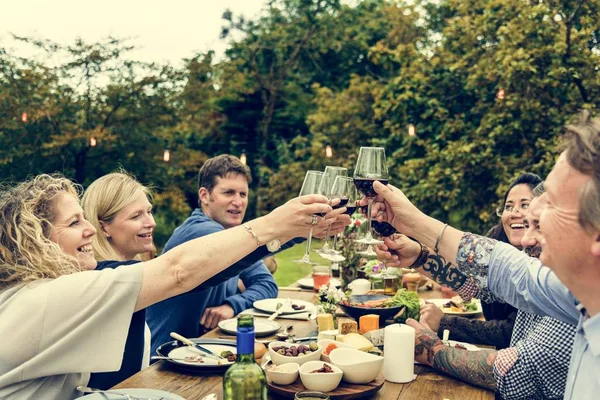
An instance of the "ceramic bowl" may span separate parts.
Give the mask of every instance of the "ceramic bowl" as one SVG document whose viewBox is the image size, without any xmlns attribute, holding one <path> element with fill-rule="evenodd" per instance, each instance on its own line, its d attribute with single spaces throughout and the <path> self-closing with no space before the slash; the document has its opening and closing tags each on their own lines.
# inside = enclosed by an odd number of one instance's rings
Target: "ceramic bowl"
<svg viewBox="0 0 600 400">
<path fill-rule="evenodd" d="M 325 392 L 329 392 L 335 389 L 339 385 L 343 375 L 343 371 L 339 368 L 332 364 L 321 361 L 309 361 L 301 366 L 299 372 L 302 383 L 306 389 L 316 391 Z M 314 373 L 310 371 L 321 369 L 325 363 L 335 372 L 327 373 Z"/>
<path fill-rule="evenodd" d="M 379 374 L 383 366 L 384 358 L 355 349 L 347 348 L 339 348 L 331 351 L 330 358 L 332 363 L 344 372 L 343 377 L 344 381 L 354 384 L 363 384 L 373 381 Z"/>
<path fill-rule="evenodd" d="M 287 356 L 277 353 L 273 348 L 281 347 L 285 347 L 289 348 L 293 346 L 298 347 L 301 343 L 290 343 L 278 341 L 270 343 L 268 347 L 272 362 L 276 365 L 280 365 L 288 363 L 296 363 L 302 365 L 309 361 L 314 361 L 319 360 L 323 349 L 320 345 L 316 350 L 307 355 L 293 356 Z"/>
<path fill-rule="evenodd" d="M 287 385 L 291 384 L 296 381 L 299 375 L 299 371 L 300 365 L 296 363 L 287 363 L 277 366 L 272 366 L 265 371 L 268 378 L 274 383 L 280 385 Z"/>
<path fill-rule="evenodd" d="M 329 354 L 325 354 L 325 352 L 328 346 L 333 343 L 334 344 L 339 348 L 354 348 L 354 347 L 348 344 L 342 342 L 329 339 L 323 339 L 319 341 L 318 342 L 319 346 L 324 350 L 321 354 L 321 360 L 330 363 L 332 362 L 330 358 Z"/>
</svg>

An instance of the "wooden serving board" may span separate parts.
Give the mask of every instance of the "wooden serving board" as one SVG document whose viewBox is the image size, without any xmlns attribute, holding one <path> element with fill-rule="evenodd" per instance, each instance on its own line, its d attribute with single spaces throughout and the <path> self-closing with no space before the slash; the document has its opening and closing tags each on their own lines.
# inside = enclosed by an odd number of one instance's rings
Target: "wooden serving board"
<svg viewBox="0 0 600 400">
<path fill-rule="evenodd" d="M 344 400 L 366 398 L 372 395 L 381 389 L 385 382 L 382 370 L 375 380 L 365 384 L 351 384 L 342 380 L 336 389 L 327 393 L 330 397 L 331 400 Z M 308 390 L 302 384 L 300 377 L 293 383 L 285 386 L 275 384 L 269 380 L 268 385 L 269 391 L 277 394 L 285 398 L 293 398 L 297 392 Z"/>
</svg>

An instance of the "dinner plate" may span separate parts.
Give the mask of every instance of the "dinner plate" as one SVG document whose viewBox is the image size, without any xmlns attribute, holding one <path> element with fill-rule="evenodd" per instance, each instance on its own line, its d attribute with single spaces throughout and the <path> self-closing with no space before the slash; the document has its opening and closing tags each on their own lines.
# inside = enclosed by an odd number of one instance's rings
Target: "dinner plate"
<svg viewBox="0 0 600 400">
<path fill-rule="evenodd" d="M 456 344 L 458 344 L 466 348 L 466 350 L 471 351 L 479 351 L 482 349 L 470 343 L 468 343 L 455 341 L 453 340 L 448 340 L 447 343 L 450 347 L 455 347 Z"/>
<path fill-rule="evenodd" d="M 185 400 L 184 398 L 178 395 L 168 392 L 160 390 L 150 389 L 136 389 L 130 388 L 132 389 L 114 389 L 115 393 L 116 392 L 124 393 L 133 397 L 156 399 L 171 400 Z M 101 393 L 92 393 L 84 397 L 85 400 L 123 400 L 124 396 L 119 395 L 115 394 Z"/>
<path fill-rule="evenodd" d="M 266 299 L 258 300 L 253 303 L 253 307 L 258 310 L 269 313 L 274 313 L 277 309 L 277 304 L 279 303 L 283 304 L 281 314 L 294 314 L 298 313 L 311 312 L 315 306 L 313 304 L 307 301 L 292 299 L 290 304 L 288 304 L 286 299 L 280 298 L 272 298 L 270 299 Z M 294 310 L 290 305 L 304 306 L 304 308 L 299 310 Z"/>
<path fill-rule="evenodd" d="M 262 318 L 254 318 L 254 326 L 255 336 L 259 337 L 263 336 L 267 336 L 272 334 L 278 331 L 282 327 L 279 323 L 275 321 L 270 321 L 266 319 Z M 237 333 L 237 318 L 220 321 L 218 325 L 220 329 L 229 334 L 236 335 Z"/>
<path fill-rule="evenodd" d="M 453 311 L 449 308 L 444 308 L 443 305 L 448 303 L 451 299 L 427 299 L 424 301 L 434 304 L 440 308 L 444 313 L 449 315 L 464 316 L 472 316 L 482 313 L 481 301 L 477 299 L 475 300 L 478 308 L 476 311 L 457 312 Z"/>
<path fill-rule="evenodd" d="M 304 288 L 313 289 L 314 287 L 314 282 L 312 277 L 308 278 L 299 279 L 297 282 L 300 287 Z M 330 280 L 330 284 L 334 284 L 336 288 L 337 287 L 341 287 L 341 283 L 339 279 L 335 278 L 331 278 Z"/>
<path fill-rule="evenodd" d="M 193 348 L 178 341 L 172 341 L 159 346 L 156 351 L 157 355 L 173 358 L 165 360 L 170 365 L 182 370 L 192 372 L 215 371 L 219 371 L 223 372 L 234 363 L 226 360 L 222 361 L 207 357 L 202 357 L 202 362 L 180 360 L 189 357 L 199 356 L 200 352 Z M 196 338 L 198 339 L 190 339 L 194 342 L 199 344 L 217 354 L 219 354 L 223 351 L 230 351 L 237 355 L 236 342 L 232 340 Z"/>
</svg>

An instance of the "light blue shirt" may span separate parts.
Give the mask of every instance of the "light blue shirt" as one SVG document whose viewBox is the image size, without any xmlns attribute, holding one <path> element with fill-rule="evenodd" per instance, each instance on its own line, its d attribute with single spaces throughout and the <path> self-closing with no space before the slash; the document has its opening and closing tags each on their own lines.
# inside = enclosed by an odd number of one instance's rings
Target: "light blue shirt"
<svg viewBox="0 0 600 400">
<path fill-rule="evenodd" d="M 538 259 L 530 257 L 510 245 L 472 234 L 465 234 L 460 243 L 456 261 L 459 270 L 471 276 L 483 292 L 489 291 L 517 308 L 527 312 L 549 316 L 577 326 L 564 398 L 571 400 L 595 400 L 600 398 L 600 314 L 590 318 L 584 309 L 550 269 L 541 265 Z"/>
</svg>

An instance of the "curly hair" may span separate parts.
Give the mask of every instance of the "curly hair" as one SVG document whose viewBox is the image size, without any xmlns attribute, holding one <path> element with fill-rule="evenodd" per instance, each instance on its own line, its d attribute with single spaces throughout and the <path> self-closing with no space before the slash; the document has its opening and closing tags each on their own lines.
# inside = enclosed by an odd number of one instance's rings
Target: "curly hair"
<svg viewBox="0 0 600 400">
<path fill-rule="evenodd" d="M 48 278 L 52 279 L 64 275 L 81 271 L 81 266 L 76 258 L 65 253 L 58 244 L 50 240 L 54 211 L 55 200 L 61 193 L 66 193 L 78 198 L 81 191 L 79 187 L 63 176 L 58 174 L 51 175 L 43 174 L 12 187 L 5 186 L 0 192 L 0 286 L 5 287 L 21 283 L 25 283 Z"/>
<path fill-rule="evenodd" d="M 579 223 L 583 228 L 589 232 L 596 232 L 600 231 L 600 118 L 591 118 L 589 111 L 585 110 L 581 112 L 577 123 L 566 125 L 564 130 L 565 134 L 565 141 L 566 155 L 569 165 L 583 174 L 591 176 L 592 179 L 580 189 L 580 208 L 578 217 Z"/>
<path fill-rule="evenodd" d="M 110 260 L 120 260 L 124 257 L 119 254 L 113 247 L 108 239 L 103 233 L 102 222 L 110 223 L 119 211 L 128 206 L 138 198 L 140 194 L 144 194 L 151 202 L 152 198 L 150 189 L 137 181 L 134 177 L 123 170 L 118 170 L 120 171 L 108 174 L 94 181 L 87 189 L 82 198 L 82 205 L 86 218 L 94 227 L 99 233 L 92 238 L 92 245 L 96 259 L 99 261 Z"/>
</svg>

